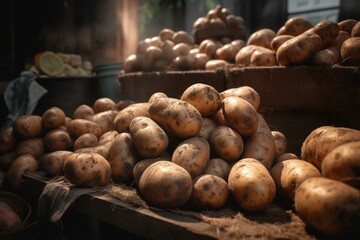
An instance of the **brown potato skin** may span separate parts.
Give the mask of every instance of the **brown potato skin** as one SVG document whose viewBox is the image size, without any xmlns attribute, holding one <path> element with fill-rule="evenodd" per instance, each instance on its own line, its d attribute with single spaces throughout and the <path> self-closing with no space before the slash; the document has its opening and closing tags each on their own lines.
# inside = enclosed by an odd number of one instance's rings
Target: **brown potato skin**
<svg viewBox="0 0 360 240">
<path fill-rule="evenodd" d="M 63 110 L 57 107 L 52 107 L 48 109 L 42 114 L 42 124 L 45 129 L 53 129 L 58 128 L 61 126 L 65 125 L 65 114 Z"/>
<path fill-rule="evenodd" d="M 85 104 L 83 104 L 79 106 L 74 110 L 72 118 L 75 119 L 83 119 L 90 120 L 93 115 L 95 114 L 93 108 Z"/>
<path fill-rule="evenodd" d="M 353 27 L 351 33 L 351 37 L 360 37 L 360 22 L 358 21 Z"/>
<path fill-rule="evenodd" d="M 358 22 L 358 20 L 352 19 L 346 19 L 344 20 L 343 20 L 339 22 L 338 23 L 340 30 L 340 31 L 344 31 L 350 34 L 351 34 L 353 28 Z"/>
<path fill-rule="evenodd" d="M 83 119 L 73 119 L 68 125 L 68 130 L 69 132 L 72 137 L 77 138 L 86 133 L 91 133 L 95 135 L 95 136 L 99 138 L 101 136 L 102 132 L 101 127 L 96 123 L 89 120 Z"/>
<path fill-rule="evenodd" d="M 17 155 L 15 151 L 10 151 L 10 152 L 3 154 L 0 155 L 0 169 L 2 169 L 6 171 L 10 166 L 15 159 L 16 159 Z"/>
<path fill-rule="evenodd" d="M 307 136 L 302 145 L 301 150 L 301 159 L 309 162 L 316 166 L 321 171 L 321 165 L 324 158 L 328 153 L 336 147 L 345 143 L 350 142 L 356 141 L 360 141 L 360 131 L 354 129 L 342 127 L 326 126 L 322 126 L 315 129 Z"/>
<path fill-rule="evenodd" d="M 340 50 L 341 52 L 341 56 L 343 60 L 343 64 L 346 65 L 359 65 L 360 63 L 360 37 L 351 37 L 343 42 L 343 43 Z"/>
<path fill-rule="evenodd" d="M 221 98 L 219 92 L 213 87 L 207 84 L 197 83 L 192 85 L 185 89 L 185 90 L 179 99 L 189 103 L 195 107 L 200 113 L 204 117 L 210 117 L 216 113 L 221 107 Z"/>
<path fill-rule="evenodd" d="M 282 35 L 286 34 L 288 35 L 297 36 L 308 30 L 312 28 L 313 26 L 309 21 L 303 18 L 299 17 L 292 17 L 285 22 L 284 27 L 284 32 L 282 32 Z"/>
<path fill-rule="evenodd" d="M 312 63 L 315 65 L 320 66 L 332 66 L 341 62 L 342 58 L 341 59 L 340 48 L 336 47 L 330 47 L 322 50 L 321 50 L 314 55 L 312 59 Z"/>
<path fill-rule="evenodd" d="M 36 159 L 37 159 L 42 156 L 45 152 L 45 148 L 43 138 L 33 138 L 29 139 L 26 139 L 19 142 L 18 143 L 16 147 L 15 151 L 18 156 L 26 154 L 30 154 L 32 156 Z"/>
<path fill-rule="evenodd" d="M 94 134 L 90 133 L 85 133 L 76 139 L 73 145 L 73 150 L 75 151 L 82 148 L 94 147 L 98 145 L 98 139 Z"/>
<path fill-rule="evenodd" d="M 287 139 L 285 135 L 282 132 L 274 130 L 270 132 L 271 133 L 274 139 L 276 150 L 275 158 L 286 152 L 287 148 Z"/>
<path fill-rule="evenodd" d="M 26 139 L 39 137 L 43 133 L 42 118 L 41 116 L 35 115 L 23 115 L 18 118 L 15 121 L 13 125 L 13 132 L 15 136 L 20 138 L 22 139 Z"/>
<path fill-rule="evenodd" d="M 131 135 L 125 132 L 117 135 L 112 141 L 109 149 L 108 154 L 107 160 L 109 161 L 111 167 L 112 173 L 112 178 L 114 182 L 123 183 L 128 183 L 132 180 L 133 176 L 132 175 L 133 169 L 139 158 L 136 153 L 134 145 L 132 141 Z"/>
<path fill-rule="evenodd" d="M 314 33 L 320 36 L 322 40 L 322 46 L 323 48 L 329 46 L 334 40 L 337 36 L 340 30 L 340 29 L 339 25 L 335 22 L 327 20 L 323 20 L 318 23 L 312 28 L 308 30 L 310 33 Z"/>
<path fill-rule="evenodd" d="M 17 143 L 14 137 L 13 132 L 13 127 L 9 127 L 0 132 L 0 154 L 7 153 L 15 149 L 16 143 Z"/>
<path fill-rule="evenodd" d="M 313 165 L 305 161 L 297 159 L 290 159 L 281 162 L 275 165 L 271 168 L 270 173 L 275 183 L 277 196 L 289 201 L 294 201 L 295 192 L 299 185 L 305 180 L 311 177 L 320 177 L 321 175 L 320 171 Z"/>
<path fill-rule="evenodd" d="M 256 159 L 262 163 L 269 171 L 273 164 L 276 152 L 276 148 L 274 140 L 269 127 L 267 123 L 262 114 L 258 113 L 259 124 L 255 134 L 246 139 L 244 143 L 244 150 L 241 158 L 252 158 Z"/>
<path fill-rule="evenodd" d="M 332 179 L 340 181 L 346 182 L 353 179 L 360 178 L 360 173 L 358 170 L 360 166 L 360 141 L 355 141 L 353 142 L 345 143 L 336 147 L 327 154 L 324 158 L 321 165 L 321 171 L 323 176 Z"/>
<path fill-rule="evenodd" d="M 0 231 L 1 235 L 8 233 L 19 231 L 24 227 L 23 223 L 20 217 L 15 211 L 15 210 L 10 207 L 9 204 L 4 201 L 0 201 Z"/>
<path fill-rule="evenodd" d="M 149 110 L 150 104 L 146 102 L 142 103 L 137 103 L 130 105 L 122 110 L 118 112 L 118 113 L 114 120 L 114 129 L 120 133 L 129 131 L 129 126 L 132 119 L 138 116 L 142 116 L 149 117 Z"/>
<path fill-rule="evenodd" d="M 148 167 L 152 164 L 158 161 L 170 161 L 170 159 L 166 157 L 156 157 L 158 158 L 153 158 L 143 159 L 137 162 L 134 167 L 133 170 L 133 177 L 135 186 L 137 186 L 138 188 L 140 178 L 143 173 L 147 167 Z"/>
<path fill-rule="evenodd" d="M 209 139 L 209 141 L 211 148 L 216 154 L 220 158 L 228 162 L 239 160 L 244 148 L 243 140 L 239 133 L 233 129 L 227 126 L 219 126 L 213 130 Z"/>
<path fill-rule="evenodd" d="M 63 169 L 65 160 L 69 155 L 73 153 L 72 151 L 58 150 L 60 151 L 56 151 L 46 154 L 44 154 L 39 160 L 39 165 L 41 170 L 45 172 L 48 176 L 53 177 L 63 175 Z"/>
<path fill-rule="evenodd" d="M 226 161 L 220 158 L 214 158 L 210 159 L 206 168 L 203 173 L 204 174 L 209 174 L 218 176 L 222 178 L 226 181 L 227 181 L 230 170 L 230 164 Z"/>
<path fill-rule="evenodd" d="M 203 117 L 202 120 L 202 125 L 199 134 L 196 136 L 209 140 L 211 133 L 217 126 L 217 124 L 211 118 Z"/>
<path fill-rule="evenodd" d="M 168 136 L 162 128 L 154 121 L 150 118 L 141 116 L 134 118 L 131 122 L 129 128 L 129 132 L 131 136 L 134 145 L 136 149 L 141 156 L 145 158 L 152 158 L 161 156 L 166 150 L 168 146 L 169 142 Z"/>
<path fill-rule="evenodd" d="M 323 233 L 333 237 L 339 237 L 345 239 L 356 239 L 360 237 L 359 221 L 360 219 L 360 191 L 339 181 L 334 180 L 322 177 L 314 177 L 306 180 L 299 186 L 295 194 L 294 200 L 296 213 L 303 221 L 306 225 Z"/>
<path fill-rule="evenodd" d="M 118 113 L 118 111 L 116 110 L 106 110 L 101 112 L 100 112 L 93 115 L 90 120 L 96 123 L 100 126 L 101 130 L 101 135 L 109 131 L 115 130 L 114 125 L 114 120 Z"/>
<path fill-rule="evenodd" d="M 267 28 L 263 28 L 263 29 L 258 30 L 251 34 L 248 39 L 247 44 L 248 45 L 254 45 L 261 46 L 266 48 L 271 49 L 271 42 L 276 35 L 276 33 L 272 30 Z"/>
<path fill-rule="evenodd" d="M 35 172 L 38 170 L 38 162 L 34 157 L 29 154 L 25 154 L 17 157 L 6 172 L 6 179 L 12 189 L 18 189 L 21 183 L 21 178 L 24 173 L 28 173 Z"/>
<path fill-rule="evenodd" d="M 275 158 L 273 162 L 273 166 L 280 162 L 291 159 L 299 159 L 299 158 L 296 154 L 289 152 L 285 152 L 287 153 L 284 153 Z"/>
<path fill-rule="evenodd" d="M 281 45 L 288 40 L 292 39 L 295 36 L 289 35 L 279 35 L 275 37 L 274 37 L 271 43 L 271 49 L 275 51 L 276 52 Z"/>
<path fill-rule="evenodd" d="M 150 118 L 156 122 L 167 134 L 174 135 L 180 138 L 184 139 L 196 136 L 200 131 L 202 124 L 202 117 L 199 111 L 192 105 L 182 100 L 174 98 L 159 98 L 150 105 L 149 112 Z"/>
<path fill-rule="evenodd" d="M 184 168 L 170 161 L 157 161 L 149 166 L 143 173 L 140 178 L 139 183 L 139 189 L 141 194 L 148 203 L 153 206 L 163 208 L 167 208 L 174 209 L 182 207 L 186 203 L 190 197 L 192 190 L 193 185 L 191 176 Z"/>
<path fill-rule="evenodd" d="M 274 182 L 268 170 L 264 166 L 264 165 L 257 160 L 252 158 L 244 158 L 235 163 L 231 169 L 229 174 L 228 181 L 229 189 L 232 195 L 235 199 L 240 207 L 248 211 L 255 212 L 266 210 L 273 200 L 275 196 L 276 191 L 276 187 Z"/>
<path fill-rule="evenodd" d="M 95 153 L 73 153 L 68 156 L 65 161 L 63 170 L 64 172 L 64 176 L 73 184 L 78 187 L 103 187 L 109 184 L 111 179 L 111 170 L 109 162 L 105 158 L 99 154 Z"/>
<path fill-rule="evenodd" d="M 255 133 L 258 126 L 258 116 L 257 112 L 253 106 L 249 102 L 242 98 L 234 96 L 231 96 L 224 99 L 222 103 L 222 109 L 227 125 L 232 128 L 236 131 L 243 137 L 247 137 L 252 135 Z"/>
<path fill-rule="evenodd" d="M 117 110 L 116 105 L 116 104 L 112 99 L 105 97 L 95 100 L 95 101 L 92 108 L 93 108 L 95 114 L 101 112 L 111 110 Z"/>
<path fill-rule="evenodd" d="M 263 66 L 277 66 L 278 64 L 276 57 L 276 53 L 273 50 L 269 49 L 262 49 L 262 48 L 254 51 L 251 56 L 249 65 L 250 67 Z"/>
<path fill-rule="evenodd" d="M 234 88 L 230 88 L 223 91 L 220 94 L 222 100 L 230 96 L 237 96 L 242 98 L 249 102 L 255 109 L 256 110 L 258 110 L 260 106 L 261 99 L 259 93 L 253 88 L 249 86 L 239 86 L 241 87 Z"/>
<path fill-rule="evenodd" d="M 73 148 L 73 141 L 68 132 L 65 131 L 61 129 L 52 129 L 46 133 L 43 140 L 44 144 L 45 147 L 48 152 L 51 152 L 61 150 L 72 150 Z"/>
</svg>

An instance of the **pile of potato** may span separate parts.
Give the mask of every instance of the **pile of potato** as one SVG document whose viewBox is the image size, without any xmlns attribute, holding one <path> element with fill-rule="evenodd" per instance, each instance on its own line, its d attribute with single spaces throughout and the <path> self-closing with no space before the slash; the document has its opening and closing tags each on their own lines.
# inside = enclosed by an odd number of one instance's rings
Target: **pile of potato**
<svg viewBox="0 0 360 240">
<path fill-rule="evenodd" d="M 164 28 L 158 36 L 140 41 L 137 53 L 129 56 L 125 61 L 124 72 L 145 71 L 184 70 L 212 70 L 229 66 L 248 66 L 252 67 L 269 66 L 311 65 L 322 66 L 345 65 L 356 66 L 360 65 L 360 21 L 353 19 L 347 19 L 337 23 L 332 21 L 326 20 L 320 22 L 314 26 L 308 21 L 300 17 L 292 17 L 286 21 L 282 27 L 276 32 L 272 29 L 264 28 L 252 33 L 245 42 L 243 39 L 219 38 L 212 37 L 202 40 L 199 44 L 195 44 L 191 36 L 183 31 L 180 32 L 186 36 L 186 41 L 182 40 L 181 46 L 172 40 L 173 31 Z M 211 21 L 222 19 L 222 8 L 210 10 L 207 16 L 200 19 L 194 23 L 194 29 L 199 29 L 205 26 L 209 28 Z M 162 37 L 166 31 L 169 38 Z"/>
<path fill-rule="evenodd" d="M 296 213 L 310 226 L 326 234 L 335 235 L 345 235 L 351 228 L 353 234 L 360 220 L 360 188 L 358 171 L 360 151 L 360 130 L 347 128 L 324 126 L 314 130 L 304 142 L 301 151 L 301 158 L 286 151 L 287 141 L 286 136 L 279 131 L 271 130 L 262 114 L 258 112 L 260 105 L 260 95 L 250 86 L 243 86 L 219 92 L 211 86 L 201 83 L 197 83 L 188 87 L 179 98 L 172 98 L 161 92 L 154 93 L 147 102 L 120 101 L 116 103 L 109 98 L 101 98 L 95 101 L 93 106 L 81 105 L 76 109 L 71 117 L 65 115 L 61 108 L 53 107 L 44 112 L 42 116 L 32 115 L 25 115 L 18 118 L 11 127 L 2 132 L 0 136 L 0 186 L 16 191 L 21 183 L 21 175 L 26 172 L 44 171 L 49 177 L 64 176 L 66 180 L 78 187 L 104 187 L 112 183 L 128 184 L 138 189 L 140 195 L 148 204 L 161 208 L 182 208 L 194 210 L 215 210 L 225 207 L 232 197 L 242 210 L 253 212 L 265 211 L 276 199 L 294 204 Z"/>
</svg>

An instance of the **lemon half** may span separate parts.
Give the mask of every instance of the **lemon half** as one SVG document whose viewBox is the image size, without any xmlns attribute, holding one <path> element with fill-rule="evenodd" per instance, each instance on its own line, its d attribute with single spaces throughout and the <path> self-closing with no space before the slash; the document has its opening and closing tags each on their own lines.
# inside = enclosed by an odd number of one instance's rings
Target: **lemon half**
<svg viewBox="0 0 360 240">
<path fill-rule="evenodd" d="M 54 76 L 58 75 L 63 72 L 64 66 L 63 60 L 56 54 L 50 51 L 46 51 L 36 54 L 35 59 L 34 58 L 35 65 L 40 72 L 49 76 Z"/>
</svg>

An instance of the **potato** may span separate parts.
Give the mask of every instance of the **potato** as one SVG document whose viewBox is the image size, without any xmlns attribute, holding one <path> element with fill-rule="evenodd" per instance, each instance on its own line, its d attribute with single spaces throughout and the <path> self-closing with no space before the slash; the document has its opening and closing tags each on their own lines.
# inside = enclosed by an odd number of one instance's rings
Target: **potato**
<svg viewBox="0 0 360 240">
<path fill-rule="evenodd" d="M 343 31 L 339 31 L 339 34 L 338 35 L 331 44 L 330 47 L 335 47 L 339 49 L 341 49 L 341 47 L 344 41 L 350 38 L 352 36 L 347 32 Z"/>
<path fill-rule="evenodd" d="M 14 121 L 13 128 L 13 130 L 14 136 L 18 137 L 21 139 L 27 139 L 39 137 L 43 133 L 42 118 L 41 116 L 35 115 L 22 115 Z"/>
<path fill-rule="evenodd" d="M 81 104 L 83 105 L 78 106 L 73 113 L 73 119 L 83 119 L 90 120 L 93 115 L 95 114 L 93 108 L 85 104 Z"/>
<path fill-rule="evenodd" d="M 308 32 L 305 32 L 285 42 L 278 48 L 276 56 L 278 62 L 280 66 L 285 66 L 301 64 L 311 59 L 313 55 L 317 52 L 321 50 L 323 42 L 321 37 L 317 34 L 312 33 Z"/>
<path fill-rule="evenodd" d="M 38 164 L 37 160 L 31 155 L 29 154 L 25 154 L 17 157 L 6 172 L 6 179 L 10 187 L 15 190 L 19 188 L 20 185 L 22 180 L 21 179 L 23 174 L 26 173 L 36 172 L 38 168 Z"/>
<path fill-rule="evenodd" d="M 65 159 L 63 171 L 64 171 L 64 176 L 73 184 L 78 187 L 103 187 L 109 184 L 111 179 L 111 170 L 109 162 L 105 158 L 99 154 L 95 153 L 72 153 Z"/>
<path fill-rule="evenodd" d="M 148 101 L 149 104 L 153 103 L 157 98 L 166 98 L 168 97 L 165 93 L 161 92 L 156 92 L 154 93 L 150 96 L 150 97 Z"/>
<path fill-rule="evenodd" d="M 358 21 L 353 27 L 351 33 L 351 37 L 360 37 L 360 22 Z"/>
<path fill-rule="evenodd" d="M 308 30 L 309 32 L 314 33 L 320 36 L 322 40 L 322 46 L 325 47 L 329 46 L 334 40 L 337 36 L 340 30 L 340 29 L 339 25 L 335 22 L 328 20 L 323 20 L 318 23 L 312 28 Z"/>
<path fill-rule="evenodd" d="M 235 163 L 231 169 L 229 174 L 228 181 L 229 188 L 230 192 L 234 198 L 241 208 L 245 210 L 253 212 L 262 211 L 266 209 L 270 205 L 273 200 L 275 196 L 276 191 L 276 187 L 274 181 L 271 176 L 269 172 L 264 166 L 264 165 L 257 160 L 252 158 L 244 158 Z"/>
<path fill-rule="evenodd" d="M 116 102 L 116 107 L 117 111 L 120 111 L 130 105 L 134 104 L 136 102 L 132 100 L 118 100 L 120 101 Z"/>
<path fill-rule="evenodd" d="M 15 151 L 13 151 L 3 154 L 0 155 L 0 169 L 2 169 L 6 171 L 10 166 L 15 159 L 16 159 L 17 155 Z"/>
<path fill-rule="evenodd" d="M 284 153 L 275 158 L 273 162 L 273 166 L 280 162 L 291 159 L 299 159 L 299 158 L 296 154 L 289 152 L 285 152 L 287 153 Z"/>
<path fill-rule="evenodd" d="M 100 112 L 93 115 L 90 120 L 96 123 L 100 126 L 101 130 L 101 134 L 103 134 L 106 132 L 114 130 L 114 120 L 118 113 L 118 111 L 116 110 L 106 110 L 101 112 Z"/>
<path fill-rule="evenodd" d="M 274 139 L 275 145 L 275 151 L 276 149 L 275 157 L 277 157 L 286 152 L 287 148 L 287 141 L 286 137 L 282 132 L 273 130 L 271 133 Z"/>
<path fill-rule="evenodd" d="M 159 33 L 159 36 L 161 40 L 161 41 L 172 40 L 174 33 L 174 31 L 170 29 L 166 28 L 162 29 Z"/>
<path fill-rule="evenodd" d="M 231 14 L 229 14 L 226 18 L 226 23 L 228 27 L 235 28 L 240 28 L 244 26 L 244 19 L 240 16 L 235 16 Z"/>
<path fill-rule="evenodd" d="M 352 37 L 344 41 L 341 47 L 341 56 L 343 60 L 344 64 L 351 65 L 359 65 L 360 61 L 360 37 Z"/>
<path fill-rule="evenodd" d="M 256 31 L 250 35 L 247 41 L 247 45 L 254 45 L 261 46 L 266 48 L 271 49 L 271 42 L 276 35 L 276 33 L 272 30 L 268 28 L 263 28 L 261 29 Z"/>
<path fill-rule="evenodd" d="M 356 239 L 360 237 L 360 229 L 358 228 L 360 220 L 360 191 L 341 182 L 323 177 L 314 177 L 306 180 L 300 185 L 296 191 L 294 200 L 296 213 L 303 221 L 306 225 L 323 233 L 327 234 L 332 237 L 339 237 L 345 239 L 349 238 Z"/>
<path fill-rule="evenodd" d="M 96 123 L 89 120 L 83 119 L 73 119 L 68 125 L 68 130 L 69 132 L 72 137 L 77 138 L 86 133 L 90 133 L 95 135 L 96 137 L 100 137 L 102 133 L 101 127 Z"/>
<path fill-rule="evenodd" d="M 84 148 L 93 147 L 98 145 L 98 139 L 94 134 L 90 133 L 85 133 L 76 139 L 73 145 L 73 149 L 74 151 L 79 149 Z"/>
<path fill-rule="evenodd" d="M 194 21 L 193 26 L 194 31 L 198 31 L 197 30 L 209 28 L 209 19 L 206 17 L 200 17 L 198 18 Z"/>
<path fill-rule="evenodd" d="M 133 72 L 137 71 L 141 69 L 141 66 L 140 61 L 137 54 L 131 54 L 126 58 L 124 62 L 124 66 L 123 69 L 125 73 Z"/>
<path fill-rule="evenodd" d="M 212 118 L 217 125 L 227 125 L 225 118 L 223 114 L 222 108 L 214 114 Z"/>
<path fill-rule="evenodd" d="M 228 64 L 228 62 L 224 60 L 220 59 L 212 59 L 208 61 L 207 62 L 205 65 L 205 69 L 208 70 L 214 70 L 221 69 L 225 68 Z"/>
<path fill-rule="evenodd" d="M 227 181 L 230 170 L 230 166 L 228 162 L 220 158 L 214 158 L 210 159 L 205 170 L 204 170 L 203 174 L 209 174 L 214 175 L 220 177 L 226 181 Z"/>
<path fill-rule="evenodd" d="M 26 154 L 30 154 L 32 156 L 36 159 L 37 159 L 42 155 L 45 153 L 45 148 L 43 138 L 33 138 L 29 139 L 26 139 L 19 142 L 18 143 L 16 147 L 15 151 L 18 156 Z"/>
<path fill-rule="evenodd" d="M 120 133 L 125 132 L 129 130 L 129 126 L 132 119 L 138 116 L 142 116 L 149 117 L 149 110 L 150 104 L 145 102 L 143 103 L 136 103 L 129 106 L 118 112 L 118 113 L 114 120 L 114 129 Z"/>
<path fill-rule="evenodd" d="M 61 129 L 52 129 L 46 133 L 43 140 L 45 148 L 46 148 L 47 152 L 51 152 L 61 150 L 72 150 L 73 146 L 73 141 L 68 132 L 65 131 Z"/>
<path fill-rule="evenodd" d="M 10 205 L 4 201 L 3 202 L 0 198 L 0 234 L 6 236 L 6 232 L 7 233 L 15 232 L 21 230 L 24 226 L 22 221 L 20 217 L 16 212 L 14 209 L 12 209 Z"/>
<path fill-rule="evenodd" d="M 41 170 L 45 172 L 48 176 L 53 177 L 60 175 L 63 175 L 63 169 L 65 160 L 69 155 L 73 153 L 72 151 L 60 150 L 59 151 L 55 151 L 47 154 L 44 154 L 39 160 L 39 165 Z"/>
<path fill-rule="evenodd" d="M 141 176 L 145 170 L 147 168 L 152 164 L 158 161 L 170 161 L 170 158 L 165 157 L 161 156 L 162 157 L 151 158 L 143 159 L 137 162 L 134 167 L 133 170 L 133 177 L 135 186 L 137 186 L 139 185 L 139 181 Z"/>
<path fill-rule="evenodd" d="M 302 160 L 296 159 L 290 159 L 281 162 L 275 165 L 271 168 L 270 173 L 275 183 L 276 187 L 276 191 L 277 195 L 283 199 L 290 201 L 294 201 L 295 192 L 299 185 L 305 180 L 311 177 L 317 177 L 321 176 L 320 171 L 313 165 L 308 162 Z"/>
<path fill-rule="evenodd" d="M 169 142 L 168 136 L 162 128 L 155 122 L 151 118 L 140 116 L 134 118 L 131 122 L 129 128 L 129 132 L 134 145 L 136 149 L 141 156 L 145 158 L 149 158 L 158 157 L 162 155 L 166 150 L 168 146 Z"/>
<path fill-rule="evenodd" d="M 252 54 L 250 58 L 250 61 L 249 66 L 277 66 L 278 64 L 276 57 L 276 53 L 273 50 L 264 48 L 259 48 L 261 49 L 256 49 Z"/>
<path fill-rule="evenodd" d="M 302 145 L 301 150 L 301 157 L 302 159 L 311 163 L 321 170 L 321 165 L 324 158 L 328 153 L 336 147 L 346 143 L 356 141 L 360 141 L 360 131 L 354 129 L 342 127 L 326 126 L 322 126 L 315 129 L 307 136 Z"/>
<path fill-rule="evenodd" d="M 192 36 L 187 33 L 187 32 L 181 30 L 179 31 L 174 32 L 172 39 L 172 41 L 176 44 L 181 43 L 185 43 L 191 45 L 193 44 L 193 41 Z"/>
<path fill-rule="evenodd" d="M 109 150 L 111 143 L 112 142 L 107 142 L 105 143 L 100 145 L 99 143 L 97 146 L 91 147 L 82 148 L 74 150 L 75 153 L 96 153 L 102 156 L 107 159 L 108 158 Z"/>
<path fill-rule="evenodd" d="M 98 140 L 98 145 L 102 145 L 112 141 L 119 133 L 115 130 L 111 131 L 109 131 L 101 135 L 99 139 Z"/>
<path fill-rule="evenodd" d="M 63 110 L 57 107 L 52 107 L 48 109 L 42 114 L 42 124 L 44 128 L 49 129 L 53 129 L 58 128 L 61 126 L 65 125 L 65 114 Z"/>
<path fill-rule="evenodd" d="M 222 100 L 230 96 L 235 96 L 240 97 L 246 100 L 247 101 L 257 110 L 259 109 L 261 100 L 260 97 L 259 93 L 253 88 L 249 86 L 239 86 L 241 87 L 231 88 L 227 89 L 220 93 L 221 98 Z"/>
<path fill-rule="evenodd" d="M 292 39 L 295 36 L 289 35 L 279 35 L 275 37 L 274 37 L 271 43 L 271 49 L 275 51 L 276 52 L 281 45 L 288 40 Z"/>
<path fill-rule="evenodd" d="M 190 174 L 182 167 L 170 161 L 159 161 L 150 165 L 143 173 L 140 178 L 139 183 L 139 190 L 146 202 L 153 206 L 163 208 L 167 208 L 174 209 L 182 207 L 189 199 L 192 191 L 192 180 Z"/>
<path fill-rule="evenodd" d="M 222 103 L 222 109 L 224 117 L 228 126 L 232 128 L 236 131 L 243 137 L 247 137 L 252 135 L 255 133 L 258 126 L 258 116 L 257 112 L 253 106 L 249 102 L 242 98 L 234 96 L 231 96 L 224 99 Z"/>
<path fill-rule="evenodd" d="M 210 159 L 210 146 L 207 140 L 203 138 L 199 137 L 193 137 L 187 139 L 183 141 L 177 146 L 173 152 L 172 156 L 171 161 L 177 164 L 187 170 L 192 178 L 198 176 L 204 172 Z"/>
<path fill-rule="evenodd" d="M 352 182 L 352 179 L 360 179 L 360 173 L 358 170 L 360 166 L 360 141 L 356 141 L 352 142 L 346 143 L 340 145 L 336 147 L 327 154 L 324 158 L 321 165 L 321 171 L 323 176 L 332 179 L 345 182 Z"/>
<path fill-rule="evenodd" d="M 217 126 L 217 125 L 213 120 L 209 118 L 203 117 L 202 120 L 202 125 L 200 131 L 198 135 L 198 137 L 201 137 L 207 140 L 210 138 L 211 133 Z"/>
<path fill-rule="evenodd" d="M 202 83 L 197 83 L 192 85 L 185 89 L 180 98 L 182 100 L 191 104 L 200 112 L 201 116 L 206 117 L 210 117 L 216 113 L 221 107 L 221 100 L 219 92 L 213 87 L 209 85 Z"/>
<path fill-rule="evenodd" d="M 229 62 L 235 62 L 235 57 L 238 51 L 233 44 L 229 43 L 227 44 L 226 44 L 217 49 L 215 54 L 218 59 L 222 59 Z"/>
<path fill-rule="evenodd" d="M 0 132 L 0 153 L 7 153 L 15 149 L 16 143 L 17 143 L 15 138 L 13 134 L 13 127 L 7 127 Z"/>
<path fill-rule="evenodd" d="M 189 44 L 183 43 L 179 43 L 175 45 L 174 44 L 173 50 L 175 57 L 181 56 L 185 56 L 188 55 L 191 49 L 191 46 Z"/>
<path fill-rule="evenodd" d="M 215 57 L 217 49 L 221 47 L 223 45 L 217 41 L 210 39 L 206 39 L 201 42 L 199 46 L 199 51 L 200 53 L 204 53 L 208 55 L 211 58 Z"/>
<path fill-rule="evenodd" d="M 257 45 L 247 45 L 239 50 L 235 57 L 235 62 L 237 65 L 244 66 L 248 66 L 250 63 L 251 56 L 255 50 L 256 50 L 262 47 L 259 46 Z"/>
<path fill-rule="evenodd" d="M 284 27 L 284 34 L 295 36 L 297 36 L 310 29 L 313 27 L 311 23 L 307 20 L 303 18 L 299 17 L 291 17 L 285 22 Z"/>
<path fill-rule="evenodd" d="M 109 150 L 107 159 L 110 164 L 112 172 L 112 177 L 114 182 L 125 183 L 129 183 L 132 179 L 132 175 L 133 169 L 139 158 L 136 153 L 134 145 L 130 134 L 125 132 L 117 135 L 112 141 Z"/>
<path fill-rule="evenodd" d="M 262 114 L 258 113 L 258 118 L 259 122 L 258 127 L 255 133 L 244 141 L 244 150 L 241 158 L 252 158 L 256 159 L 262 163 L 268 170 L 272 167 L 276 152 L 276 148 L 274 140 L 268 125 Z"/>
<path fill-rule="evenodd" d="M 190 208 L 198 210 L 202 210 L 206 209 L 215 210 L 222 208 L 226 203 L 228 199 L 229 195 L 229 191 L 227 182 L 223 179 L 215 175 L 206 174 L 196 177 L 193 181 L 193 186 L 191 195 L 188 201 Z"/>
<path fill-rule="evenodd" d="M 94 103 L 92 108 L 93 108 L 95 114 L 101 112 L 111 110 L 117 110 L 116 108 L 116 104 L 112 99 L 105 97 L 100 98 L 96 99 Z"/>
<path fill-rule="evenodd" d="M 180 138 L 188 138 L 196 136 L 200 131 L 202 124 L 202 117 L 199 111 L 192 105 L 182 100 L 174 98 L 159 98 L 150 105 L 149 110 L 149 114 L 150 118 L 156 122 L 167 134 L 174 135 Z"/>
<path fill-rule="evenodd" d="M 341 62 L 342 58 L 341 60 L 340 48 L 336 47 L 330 47 L 317 52 L 312 58 L 312 62 L 314 65 L 321 66 L 332 66 Z"/>
<path fill-rule="evenodd" d="M 239 133 L 233 129 L 227 126 L 219 126 L 213 130 L 210 136 L 209 141 L 211 148 L 216 154 L 219 157 L 223 159 L 228 162 L 234 161 L 239 159 L 244 149 L 243 140 Z"/>
<path fill-rule="evenodd" d="M 344 31 L 350 34 L 351 34 L 353 28 L 358 22 L 358 20 L 352 19 L 346 19 L 344 20 L 343 20 L 339 22 L 338 23 L 340 30 L 340 31 Z"/>
<path fill-rule="evenodd" d="M 210 60 L 209 56 L 204 53 L 198 53 L 196 54 L 195 54 L 194 58 L 193 69 L 197 69 L 204 70 L 206 66 L 206 63 Z"/>
</svg>

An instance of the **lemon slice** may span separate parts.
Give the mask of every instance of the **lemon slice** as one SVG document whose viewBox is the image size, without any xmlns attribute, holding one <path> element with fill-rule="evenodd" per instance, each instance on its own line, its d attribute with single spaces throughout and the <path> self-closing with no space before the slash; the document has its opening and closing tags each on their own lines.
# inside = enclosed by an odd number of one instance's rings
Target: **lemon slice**
<svg viewBox="0 0 360 240">
<path fill-rule="evenodd" d="M 34 58 L 35 65 L 40 72 L 49 76 L 54 76 L 58 75 L 63 72 L 64 66 L 63 60 L 56 54 L 50 51 L 46 51 L 36 54 L 35 59 Z"/>
</svg>

